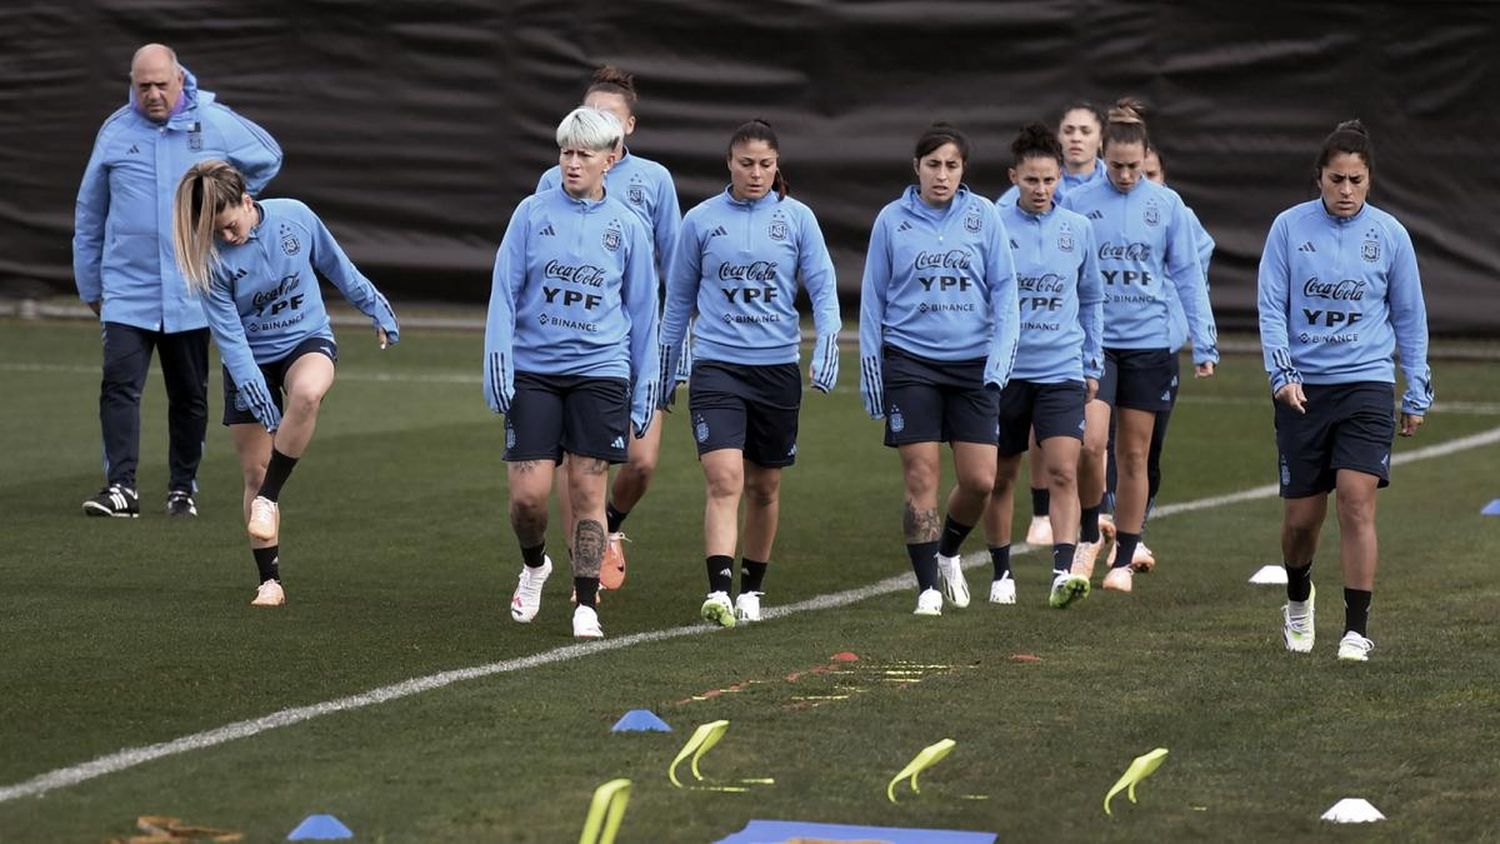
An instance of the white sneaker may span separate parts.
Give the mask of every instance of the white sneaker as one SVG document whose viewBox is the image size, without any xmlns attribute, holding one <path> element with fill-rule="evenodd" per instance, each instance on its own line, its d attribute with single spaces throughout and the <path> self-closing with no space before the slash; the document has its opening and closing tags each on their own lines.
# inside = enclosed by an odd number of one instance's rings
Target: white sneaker
<svg viewBox="0 0 1500 844">
<path fill-rule="evenodd" d="M 272 541 L 277 539 L 279 528 L 279 508 L 277 503 L 261 496 L 256 496 L 251 503 L 250 517 L 247 527 L 247 533 L 251 538 L 261 541 Z"/>
<path fill-rule="evenodd" d="M 1283 618 L 1283 637 L 1286 650 L 1305 654 L 1313 649 L 1315 639 L 1314 612 L 1315 586 L 1301 607 L 1294 607 L 1290 600 L 1282 606 Z"/>
<path fill-rule="evenodd" d="M 947 557 L 939 553 L 937 556 L 938 570 L 943 593 L 949 602 L 955 607 L 964 608 L 970 604 L 970 593 L 962 567 L 962 561 L 960 556 Z"/>
<path fill-rule="evenodd" d="M 735 616 L 737 621 L 742 623 L 757 622 L 761 621 L 761 612 L 760 599 L 763 593 L 751 591 L 749 592 L 742 592 L 735 598 Z"/>
<path fill-rule="evenodd" d="M 1105 590 L 1126 593 L 1132 592 L 1133 586 L 1133 570 L 1128 566 L 1110 568 L 1102 582 L 1102 586 Z"/>
<path fill-rule="evenodd" d="M 1007 576 L 1006 578 L 992 581 L 989 596 L 989 602 L 993 604 L 999 604 L 1012 605 L 1016 603 L 1016 594 L 1015 581 Z"/>
<path fill-rule="evenodd" d="M 943 595 L 937 589 L 929 588 L 919 594 L 914 614 L 924 616 L 938 616 L 942 615 Z"/>
<path fill-rule="evenodd" d="M 285 604 L 285 596 L 283 588 L 277 580 L 271 579 L 263 582 L 259 585 L 255 598 L 251 601 L 251 606 L 268 607 L 277 607 Z"/>
<path fill-rule="evenodd" d="M 1089 596 L 1091 589 L 1091 582 L 1086 578 L 1071 572 L 1060 572 L 1055 574 L 1049 596 L 1049 606 L 1059 609 L 1065 609 L 1073 603 Z"/>
<path fill-rule="evenodd" d="M 523 565 L 518 584 L 513 594 L 510 607 L 512 618 L 519 623 L 531 623 L 539 612 L 541 599 L 542 587 L 552 571 L 553 566 L 549 556 L 544 556 L 543 565 L 535 568 Z"/>
<path fill-rule="evenodd" d="M 1026 543 L 1034 547 L 1045 547 L 1054 544 L 1052 527 L 1050 521 L 1050 517 L 1046 515 L 1033 517 L 1026 534 Z"/>
<path fill-rule="evenodd" d="M 1368 661 L 1370 652 L 1374 649 L 1373 641 L 1353 631 L 1347 631 L 1339 642 L 1337 658 L 1342 661 L 1354 661 L 1361 662 Z"/>
<path fill-rule="evenodd" d="M 575 608 L 572 621 L 573 632 L 574 638 L 593 639 L 604 638 L 596 610 L 591 607 L 580 605 Z"/>
<path fill-rule="evenodd" d="M 1139 573 L 1148 573 L 1152 571 L 1156 564 L 1156 560 L 1153 554 L 1144 542 L 1139 542 L 1132 557 L 1131 568 Z"/>
<path fill-rule="evenodd" d="M 715 591 L 708 594 L 700 608 L 700 617 L 709 622 L 721 627 L 734 627 L 736 622 L 736 616 L 734 608 L 727 593 L 722 591 Z"/>
</svg>

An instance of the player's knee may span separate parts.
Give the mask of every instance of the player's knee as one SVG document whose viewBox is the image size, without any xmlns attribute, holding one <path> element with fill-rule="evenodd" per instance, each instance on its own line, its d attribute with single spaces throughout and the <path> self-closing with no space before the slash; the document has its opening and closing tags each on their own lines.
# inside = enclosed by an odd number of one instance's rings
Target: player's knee
<svg viewBox="0 0 1500 844">
<path fill-rule="evenodd" d="M 286 414 L 309 415 L 317 412 L 324 392 L 320 389 L 305 387 L 297 387 L 288 392 Z"/>
<path fill-rule="evenodd" d="M 1076 489 L 1077 483 L 1077 465 L 1064 465 L 1048 465 L 1045 470 L 1045 477 L 1049 490 L 1065 493 Z"/>
</svg>

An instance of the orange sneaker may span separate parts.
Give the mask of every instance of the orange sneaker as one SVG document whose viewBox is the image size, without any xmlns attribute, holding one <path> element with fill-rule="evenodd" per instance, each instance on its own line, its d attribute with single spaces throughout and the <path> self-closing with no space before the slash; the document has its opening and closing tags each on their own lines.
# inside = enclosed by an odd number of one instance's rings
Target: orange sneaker
<svg viewBox="0 0 1500 844">
<path fill-rule="evenodd" d="M 1102 538 L 1100 542 L 1077 542 L 1071 569 L 1071 573 L 1091 580 L 1097 558 L 1102 546 Z"/>
<path fill-rule="evenodd" d="M 1133 585 L 1133 573 L 1129 565 L 1110 569 L 1105 576 L 1102 585 L 1105 590 L 1124 593 L 1131 593 Z"/>
<path fill-rule="evenodd" d="M 621 588 L 626 578 L 626 559 L 623 549 L 623 543 L 630 541 L 622 532 L 616 532 L 609 535 L 600 570 L 600 585 L 602 589 L 611 590 L 617 590 Z"/>
</svg>

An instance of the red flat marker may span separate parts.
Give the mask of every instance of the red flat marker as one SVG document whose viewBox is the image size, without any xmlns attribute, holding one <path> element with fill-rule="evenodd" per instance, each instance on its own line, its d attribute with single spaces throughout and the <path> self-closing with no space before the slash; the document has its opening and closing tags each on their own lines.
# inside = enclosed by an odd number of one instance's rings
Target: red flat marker
<svg viewBox="0 0 1500 844">
<path fill-rule="evenodd" d="M 854 653 L 845 651 L 834 654 L 831 658 L 834 662 L 854 662 L 859 660 L 859 657 Z"/>
<path fill-rule="evenodd" d="M 1029 663 L 1042 661 L 1041 657 L 1031 654 L 1013 654 L 1009 657 L 1012 661 Z"/>
</svg>

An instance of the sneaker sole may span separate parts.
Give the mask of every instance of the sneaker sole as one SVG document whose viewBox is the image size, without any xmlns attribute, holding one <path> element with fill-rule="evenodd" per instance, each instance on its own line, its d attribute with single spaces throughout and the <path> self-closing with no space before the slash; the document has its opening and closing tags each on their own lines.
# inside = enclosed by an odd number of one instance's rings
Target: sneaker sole
<svg viewBox="0 0 1500 844">
<path fill-rule="evenodd" d="M 1080 578 L 1065 584 L 1061 589 L 1054 590 L 1049 598 L 1049 604 L 1052 608 L 1065 609 L 1074 603 L 1085 598 L 1090 594 L 1091 586 L 1088 580 Z"/>
<path fill-rule="evenodd" d="M 84 515 L 92 517 L 135 518 L 139 518 L 139 513 L 134 513 L 126 512 L 122 513 L 113 511 L 109 508 L 91 502 L 87 502 L 83 504 Z"/>
<path fill-rule="evenodd" d="M 1345 654 L 1344 652 L 1340 652 L 1337 657 L 1338 661 L 1349 662 L 1369 662 L 1369 656 L 1362 654 Z"/>
<path fill-rule="evenodd" d="M 704 620 L 723 628 L 735 627 L 736 622 L 735 614 L 732 608 L 725 607 L 716 603 L 705 603 L 700 609 L 700 617 Z"/>
</svg>

